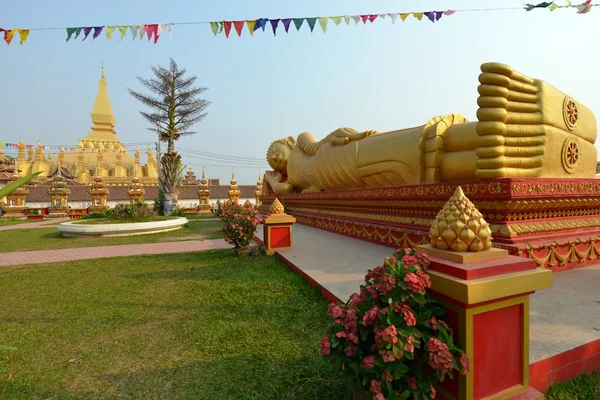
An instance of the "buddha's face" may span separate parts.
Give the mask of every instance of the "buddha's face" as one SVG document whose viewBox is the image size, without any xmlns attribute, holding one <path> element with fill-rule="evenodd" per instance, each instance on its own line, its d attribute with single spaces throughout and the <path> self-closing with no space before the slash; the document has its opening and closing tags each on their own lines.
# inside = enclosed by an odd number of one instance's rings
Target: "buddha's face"
<svg viewBox="0 0 600 400">
<path fill-rule="evenodd" d="M 291 150 L 289 146 L 283 143 L 279 142 L 274 142 L 270 147 L 268 151 L 267 158 L 269 165 L 276 171 L 282 172 L 286 172 L 287 168 L 287 165 Z"/>
</svg>

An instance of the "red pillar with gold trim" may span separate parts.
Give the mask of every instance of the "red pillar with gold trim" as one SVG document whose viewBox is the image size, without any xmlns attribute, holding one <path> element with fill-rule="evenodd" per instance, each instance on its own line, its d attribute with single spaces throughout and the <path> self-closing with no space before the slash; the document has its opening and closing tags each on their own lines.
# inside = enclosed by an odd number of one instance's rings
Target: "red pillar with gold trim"
<svg viewBox="0 0 600 400">
<path fill-rule="evenodd" d="M 279 200 L 275 198 L 269 209 L 269 215 L 263 220 L 263 237 L 264 247 L 268 255 L 274 254 L 276 250 L 288 249 L 292 247 L 292 226 L 297 220 L 291 215 L 285 214 L 283 206 Z"/>
<path fill-rule="evenodd" d="M 452 380 L 446 380 L 439 389 L 440 397 L 450 400 L 468 400 L 535 399 L 542 398 L 542 394 L 529 387 L 529 297 L 537 290 L 552 286 L 552 271 L 539 268 L 534 260 L 509 255 L 506 250 L 491 247 L 491 231 L 479 212 L 465 196 L 459 187 L 436 218 L 430 230 L 430 245 L 417 246 L 417 251 L 429 255 L 431 262 L 429 273 L 432 283 L 431 292 L 448 311 L 448 323 L 455 333 L 459 346 L 466 351 L 471 363 L 469 373 Z"/>
</svg>

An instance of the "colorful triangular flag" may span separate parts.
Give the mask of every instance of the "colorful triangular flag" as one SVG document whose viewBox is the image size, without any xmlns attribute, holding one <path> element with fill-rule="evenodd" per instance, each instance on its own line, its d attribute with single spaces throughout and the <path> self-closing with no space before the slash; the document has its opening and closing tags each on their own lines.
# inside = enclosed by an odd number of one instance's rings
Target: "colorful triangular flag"
<svg viewBox="0 0 600 400">
<path fill-rule="evenodd" d="M 246 20 L 246 24 L 250 33 L 251 36 L 253 36 L 253 32 L 256 30 L 255 28 L 257 24 L 258 21 L 256 20 Z"/>
<path fill-rule="evenodd" d="M 411 13 L 400 13 L 399 15 L 402 21 L 405 21 L 406 19 L 410 14 Z"/>
<path fill-rule="evenodd" d="M 304 18 L 294 18 L 293 20 L 294 24 L 297 29 L 298 32 L 304 21 Z"/>
<path fill-rule="evenodd" d="M 329 19 L 329 17 L 318 17 L 318 20 L 321 27 L 324 33 L 326 33 L 327 24 Z"/>
<path fill-rule="evenodd" d="M 355 23 L 358 24 L 360 22 L 361 18 L 362 17 L 358 15 L 355 15 L 351 16 Z"/>
<path fill-rule="evenodd" d="M 307 23 L 309 26 L 311 32 L 313 32 L 317 19 L 316 17 L 311 17 L 313 18 L 306 18 Z"/>
<path fill-rule="evenodd" d="M 274 36 L 276 36 L 276 30 L 280 21 L 280 19 L 272 19 L 270 20 L 270 24 L 271 24 Z"/>
<path fill-rule="evenodd" d="M 159 23 L 157 28 L 156 35 L 158 37 L 163 34 L 164 30 L 165 32 L 166 24 L 164 23 Z"/>
<path fill-rule="evenodd" d="M 126 35 L 128 28 L 128 26 L 118 26 L 118 28 L 120 35 L 120 40 L 121 42 Z"/>
<path fill-rule="evenodd" d="M 116 30 L 116 26 L 106 26 L 105 32 L 107 41 L 110 41 L 115 30 Z"/>
<path fill-rule="evenodd" d="M 10 44 L 14 36 L 18 31 L 18 29 L 12 29 L 10 30 L 4 30 L 4 39 L 7 45 L 11 45 Z"/>
<path fill-rule="evenodd" d="M 135 40 L 137 37 L 139 29 L 139 25 L 133 25 L 129 26 L 129 27 L 132 34 L 132 40 Z"/>
<path fill-rule="evenodd" d="M 82 28 L 66 28 L 67 34 L 67 36 L 66 41 L 68 42 L 71 38 L 73 34 L 76 34 L 74 38 L 76 39 L 79 35 L 81 32 Z"/>
<path fill-rule="evenodd" d="M 535 8 L 547 8 L 554 2 L 543 2 L 536 5 L 530 4 L 525 4 L 525 5 L 524 9 L 527 11 L 531 11 Z"/>
<path fill-rule="evenodd" d="M 591 1 L 592 0 L 586 0 L 585 2 L 581 4 L 576 6 L 577 10 L 577 14 L 585 14 L 591 11 L 591 6 L 592 8 Z"/>
<path fill-rule="evenodd" d="M 266 26 L 269 20 L 268 18 L 261 18 L 260 20 L 259 18 L 259 23 L 260 27 L 263 31 L 264 32 L 266 28 Z"/>
<path fill-rule="evenodd" d="M 453 10 L 449 10 L 451 9 L 444 11 L 443 14 L 447 16 L 449 16 L 455 13 L 457 11 Z"/>
<path fill-rule="evenodd" d="M 331 20 L 337 25 L 341 24 L 342 18 L 341 16 L 333 16 L 335 17 L 330 17 Z"/>
<path fill-rule="evenodd" d="M 85 27 L 83 28 L 84 36 L 82 40 L 83 41 L 87 38 L 92 29 L 92 27 Z"/>
<path fill-rule="evenodd" d="M 98 26 L 100 27 L 94 27 L 93 40 L 98 37 L 101 33 L 104 27 L 102 26 Z"/>
<path fill-rule="evenodd" d="M 216 36 L 218 31 L 219 26 L 217 22 L 210 22 L 211 29 L 214 35 Z"/>
<path fill-rule="evenodd" d="M 225 34 L 228 39 L 231 29 L 232 25 L 232 21 L 225 21 L 223 22 L 224 26 Z"/>
<path fill-rule="evenodd" d="M 290 18 L 285 18 L 287 19 L 282 19 L 282 20 L 286 34 L 289 31 L 290 23 L 291 25 L 292 19 Z"/>
<path fill-rule="evenodd" d="M 422 20 L 424 13 L 420 12 L 418 13 L 414 13 L 413 11 L 412 15 L 417 19 L 420 21 Z"/>
<path fill-rule="evenodd" d="M 387 14 L 379 14 L 379 18 L 384 19 L 386 18 Z"/>
<path fill-rule="evenodd" d="M 233 21 L 234 27 L 238 35 L 238 37 L 241 37 L 242 32 L 245 22 L 244 20 L 240 21 Z"/>
<path fill-rule="evenodd" d="M 377 14 L 373 14 L 368 16 L 368 20 L 372 23 L 375 21 L 378 16 Z"/>
<path fill-rule="evenodd" d="M 392 23 L 395 23 L 396 19 L 397 19 L 398 15 L 397 13 L 392 13 L 394 14 L 388 14 L 390 17 L 392 21 Z"/>
<path fill-rule="evenodd" d="M 351 18 L 351 16 L 347 15 L 346 16 L 345 14 L 344 19 L 347 25 L 349 25 Z"/>
<path fill-rule="evenodd" d="M 360 15 L 361 21 L 362 19 L 363 24 L 366 24 L 367 18 L 368 20 L 369 15 Z"/>
<path fill-rule="evenodd" d="M 27 30 L 19 29 L 20 41 L 20 45 L 23 45 L 27 39 L 30 33 L 30 31 L 28 28 Z"/>
</svg>

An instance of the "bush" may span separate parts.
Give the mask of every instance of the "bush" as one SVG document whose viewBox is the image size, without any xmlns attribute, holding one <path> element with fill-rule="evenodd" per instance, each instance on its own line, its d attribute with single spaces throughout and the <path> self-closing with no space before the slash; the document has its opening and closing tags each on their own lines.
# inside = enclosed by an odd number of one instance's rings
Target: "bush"
<svg viewBox="0 0 600 400">
<path fill-rule="evenodd" d="M 321 342 L 321 351 L 323 355 L 335 361 L 336 368 L 342 369 L 353 381 L 359 391 L 369 391 L 374 399 L 432 399 L 436 396 L 434 383 L 443 381 L 447 375 L 453 379 L 453 369 L 463 374 L 468 373 L 469 360 L 463 351 L 454 346 L 452 331 L 441 318 L 446 312 L 425 290 L 431 286 L 430 278 L 425 271 L 429 265 L 428 256 L 416 253 L 414 249 L 400 249 L 385 260 L 384 265 L 368 271 L 359 294 L 353 294 L 347 302 L 328 305 L 328 315 L 332 320 L 325 336 Z"/>
<path fill-rule="evenodd" d="M 106 218 L 106 214 L 105 213 L 97 212 L 92 212 L 82 217 L 82 219 L 87 219 L 85 220 L 92 219 L 101 219 Z"/>
<path fill-rule="evenodd" d="M 184 212 L 183 208 L 177 207 L 172 211 L 171 216 L 178 217 L 183 217 L 185 216 L 185 212 Z"/>
<path fill-rule="evenodd" d="M 133 216 L 133 210 L 131 205 L 127 204 L 117 204 L 112 211 L 112 217 L 115 218 L 132 218 Z"/>
<path fill-rule="evenodd" d="M 158 198 L 154 199 L 154 211 L 159 214 L 157 215 L 163 216 L 164 214 L 164 208 L 165 198 L 164 193 L 161 188 L 160 190 L 159 188 L 158 194 Z"/>
<path fill-rule="evenodd" d="M 131 212 L 132 217 L 135 218 L 146 219 L 152 216 L 153 212 L 147 204 L 143 202 L 138 202 L 132 206 L 131 207 L 132 211 Z"/>
<path fill-rule="evenodd" d="M 256 227 L 262 220 L 257 216 L 257 212 L 250 202 L 246 202 L 243 206 L 228 201 L 222 204 L 219 217 L 224 223 L 222 230 L 225 234 L 225 239 L 228 243 L 233 244 L 236 249 L 247 247 L 253 240 Z"/>
</svg>

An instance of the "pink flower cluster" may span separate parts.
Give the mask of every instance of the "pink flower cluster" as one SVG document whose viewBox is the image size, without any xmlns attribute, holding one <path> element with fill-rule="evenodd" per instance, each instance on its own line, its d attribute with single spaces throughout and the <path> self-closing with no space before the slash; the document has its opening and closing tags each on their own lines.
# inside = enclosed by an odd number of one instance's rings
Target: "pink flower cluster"
<svg viewBox="0 0 600 400">
<path fill-rule="evenodd" d="M 397 304 L 394 308 L 394 312 L 398 313 L 402 313 L 403 315 L 404 320 L 408 327 L 409 326 L 416 326 L 417 322 L 416 319 L 409 306 L 404 303 L 400 303 L 402 304 Z"/>
<path fill-rule="evenodd" d="M 436 338 L 430 338 L 426 346 L 429 356 L 428 364 L 433 368 L 440 371 L 444 374 L 448 373 L 452 369 L 453 365 L 452 361 L 453 359 L 451 354 L 447 345 Z"/>
<path fill-rule="evenodd" d="M 429 277 L 426 273 L 419 269 L 414 272 L 407 274 L 404 279 L 405 283 L 406 283 L 409 290 L 413 292 L 417 292 L 421 293 L 427 288 L 431 288 L 431 282 Z"/>
<path fill-rule="evenodd" d="M 252 204 L 247 201 L 243 206 L 236 203 L 226 202 L 222 205 L 219 217 L 224 223 L 222 230 L 225 234 L 225 239 L 228 243 L 232 244 L 237 248 L 247 247 L 252 241 L 254 237 L 254 233 L 257 225 L 263 221 L 256 215 L 256 210 Z"/>
</svg>

